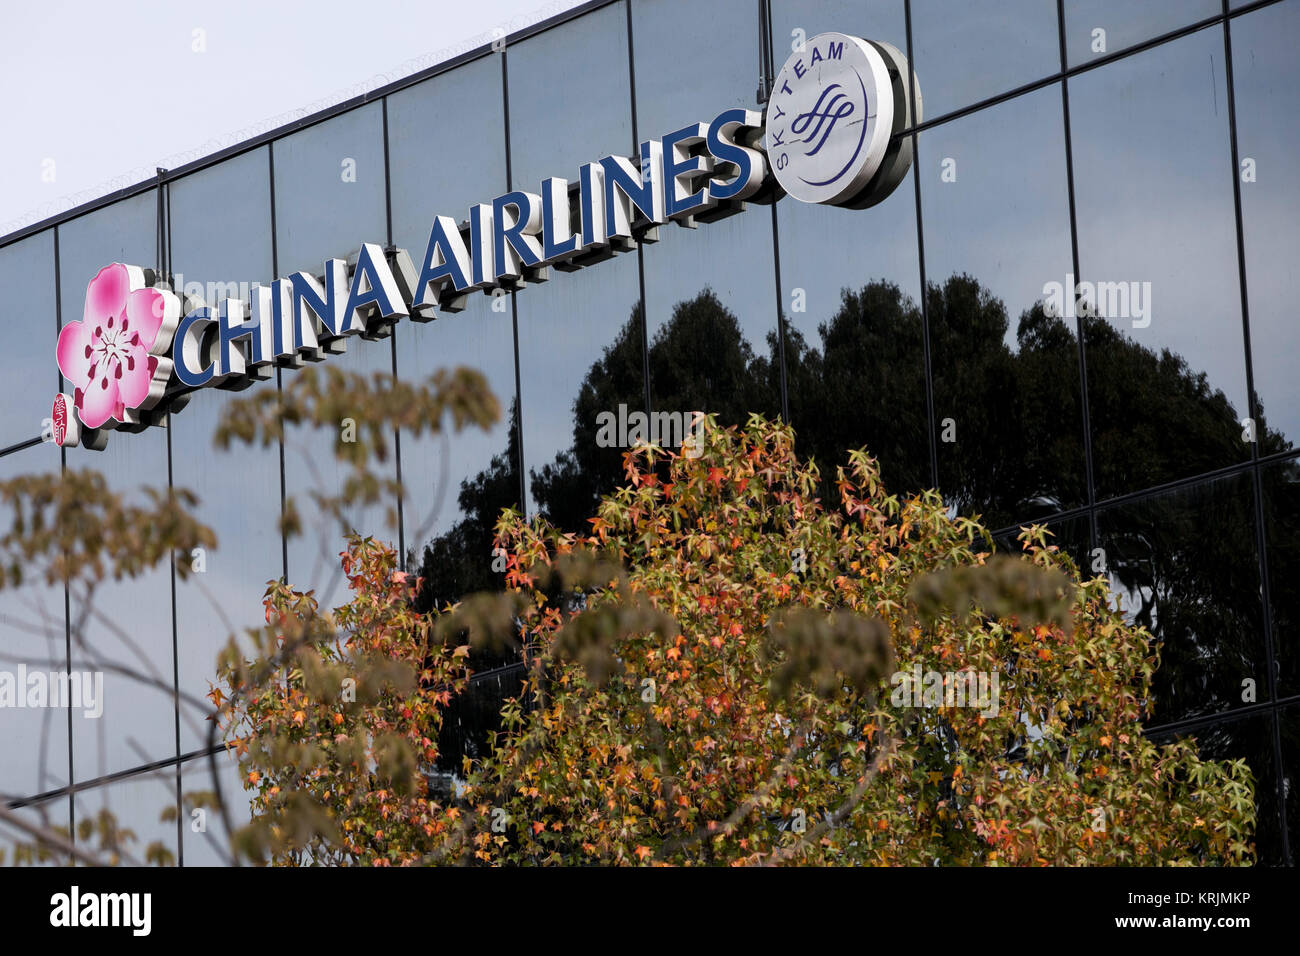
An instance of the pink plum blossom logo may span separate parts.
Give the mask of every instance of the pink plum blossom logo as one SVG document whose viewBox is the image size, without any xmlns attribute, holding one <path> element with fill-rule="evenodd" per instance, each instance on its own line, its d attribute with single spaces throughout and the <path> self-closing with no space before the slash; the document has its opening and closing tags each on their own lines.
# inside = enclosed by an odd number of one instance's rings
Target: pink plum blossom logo
<svg viewBox="0 0 1300 956">
<path fill-rule="evenodd" d="M 140 424 L 140 412 L 154 407 L 162 397 L 173 370 L 168 354 L 179 319 L 179 300 L 170 290 L 148 287 L 143 269 L 114 262 L 100 270 L 88 285 L 82 321 L 69 322 L 60 332 L 56 351 L 57 365 L 72 388 L 71 405 L 85 429 L 113 428 L 120 424 Z M 65 395 L 64 420 L 68 420 Z"/>
</svg>

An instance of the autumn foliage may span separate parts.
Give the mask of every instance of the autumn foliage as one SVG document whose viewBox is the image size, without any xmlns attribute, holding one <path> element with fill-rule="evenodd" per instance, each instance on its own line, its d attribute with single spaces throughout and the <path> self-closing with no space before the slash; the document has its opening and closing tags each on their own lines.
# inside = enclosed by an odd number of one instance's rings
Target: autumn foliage
<svg viewBox="0 0 1300 956">
<path fill-rule="evenodd" d="M 396 570 L 394 552 L 370 539 L 352 539 L 343 557 L 352 597 L 329 615 L 308 595 L 274 584 L 266 596 L 268 626 L 254 652 L 232 646 L 223 662 L 226 687 L 214 696 L 254 798 L 254 821 L 238 837 L 244 853 L 281 863 L 573 863 L 975 865 L 1247 863 L 1253 861 L 1254 784 L 1244 763 L 1201 761 L 1190 741 L 1156 747 L 1140 731 L 1159 654 L 1147 632 L 1126 624 L 1103 578 L 1084 579 L 1039 527 L 1023 531 L 1021 556 L 994 555 L 990 537 L 975 520 L 951 517 L 935 492 L 902 499 L 883 489 L 875 461 L 859 450 L 837 472 L 838 501 L 819 501 L 820 471 L 797 457 L 791 428 L 754 418 L 744 428 L 707 428 L 696 458 L 645 446 L 627 453 L 624 486 L 603 500 L 585 535 L 566 534 L 506 511 L 496 529 L 508 556 L 504 593 L 475 595 L 432 616 L 410 610 L 417 583 Z M 457 795 L 438 802 L 426 784 L 445 707 L 466 685 L 469 648 L 515 647 L 527 666 L 526 693 L 506 704 L 492 755 L 465 765 Z M 958 706 L 953 698 L 897 701 L 900 676 L 919 672 L 996 675 L 997 707 Z"/>
</svg>

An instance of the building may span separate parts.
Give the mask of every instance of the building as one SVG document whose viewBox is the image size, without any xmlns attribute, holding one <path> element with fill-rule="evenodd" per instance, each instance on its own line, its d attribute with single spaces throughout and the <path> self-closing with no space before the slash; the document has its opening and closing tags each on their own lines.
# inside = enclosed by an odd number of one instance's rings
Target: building
<svg viewBox="0 0 1300 956">
<path fill-rule="evenodd" d="M 392 465 L 409 489 L 394 537 L 415 566 L 432 554 L 444 597 L 490 576 L 488 513 L 512 503 L 568 524 L 583 518 L 619 453 L 595 442 L 597 414 L 626 409 L 786 414 L 807 453 L 831 465 L 850 447 L 867 445 L 899 492 L 937 485 L 958 513 L 982 515 L 1008 548 L 1021 522 L 1044 521 L 1081 566 L 1110 574 L 1135 615 L 1165 643 L 1149 734 L 1160 740 L 1194 732 L 1207 756 L 1245 759 L 1257 775 L 1260 861 L 1289 864 L 1300 808 L 1290 782 L 1300 765 L 1300 655 L 1295 655 L 1300 561 L 1300 380 L 1290 367 L 1300 345 L 1287 288 L 1300 220 L 1300 190 L 1289 166 L 1300 145 L 1300 1 L 985 0 L 957 5 L 931 0 L 596 0 L 497 43 L 0 240 L 6 403 L 0 478 L 62 466 L 100 468 L 120 491 L 167 482 L 196 491 L 221 544 L 189 583 L 162 571 L 97 594 L 84 649 L 68 638 L 86 611 L 78 597 L 34 583 L 0 593 L 0 631 L 34 668 L 96 670 L 97 658 L 138 664 L 188 694 L 202 696 L 227 629 L 213 602 L 237 624 L 258 624 L 263 583 L 285 574 L 294 586 L 329 585 L 337 534 L 283 541 L 276 528 L 286 496 L 340 481 L 329 433 L 298 433 L 282 447 L 216 453 L 210 435 L 231 390 L 197 387 L 167 427 L 113 435 L 101 453 L 42 440 L 55 393 L 73 393 L 52 359 L 62 329 L 78 319 L 90 281 L 109 263 L 129 263 L 199 288 L 214 310 L 231 283 L 270 282 L 373 244 L 424 253 L 437 215 L 461 222 L 474 206 L 578 171 L 606 156 L 642 156 L 641 144 L 734 110 L 762 110 L 794 48 L 830 30 L 894 45 L 913 67 L 925 106 L 919 122 L 893 127 L 891 143 L 916 150 L 898 187 L 865 210 L 780 198 L 770 179 L 746 202 L 603 259 L 499 295 L 469 295 L 463 311 L 396 324 L 389 336 L 351 342 L 329 365 L 416 380 L 460 363 L 482 369 L 510 412 L 492 432 L 402 442 Z M 99 719 L 52 707 L 0 711 L 3 794 L 11 806 L 67 823 L 107 805 L 145 839 L 163 838 L 189 865 L 214 862 L 214 850 L 186 822 L 158 823 L 157 807 L 207 783 L 206 730 L 164 692 L 106 671 Z M 508 664 L 477 686 L 487 702 L 511 685 Z M 253 388 L 273 388 L 296 373 L 286 367 Z M 225 787 L 239 786 L 234 766 L 221 754 Z"/>
</svg>

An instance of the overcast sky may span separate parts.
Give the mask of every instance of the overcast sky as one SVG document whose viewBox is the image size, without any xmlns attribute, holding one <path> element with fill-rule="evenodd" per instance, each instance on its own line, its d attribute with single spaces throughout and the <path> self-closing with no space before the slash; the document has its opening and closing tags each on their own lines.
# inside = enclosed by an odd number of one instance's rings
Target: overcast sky
<svg viewBox="0 0 1300 956">
<path fill-rule="evenodd" d="M 0 236 L 150 175 L 156 165 L 175 167 L 253 134 L 255 124 L 265 129 L 294 118 L 287 113 L 335 101 L 439 61 L 577 5 L 582 0 L 390 0 L 290 2 L 283 0 L 132 0 L 109 4 L 87 0 L 48 0 L 42 3 L 6 5 L 4 55 L 0 60 L 6 150 L 0 151 Z"/>
</svg>

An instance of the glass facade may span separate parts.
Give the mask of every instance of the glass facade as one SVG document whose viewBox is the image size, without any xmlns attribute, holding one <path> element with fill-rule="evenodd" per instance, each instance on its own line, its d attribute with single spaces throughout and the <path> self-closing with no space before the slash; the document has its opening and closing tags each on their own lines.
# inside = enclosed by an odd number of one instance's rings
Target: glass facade
<svg viewBox="0 0 1300 956">
<path fill-rule="evenodd" d="M 758 412 L 791 420 L 801 449 L 830 473 L 848 449 L 864 446 L 879 459 L 890 491 L 938 487 L 954 514 L 981 515 L 1001 548 L 1013 550 L 1019 524 L 1043 522 L 1083 569 L 1108 574 L 1124 611 L 1162 642 L 1148 732 L 1158 741 L 1194 734 L 1207 757 L 1246 758 L 1257 778 L 1260 862 L 1290 864 L 1300 813 L 1291 778 L 1300 768 L 1300 604 L 1295 595 L 1300 559 L 1300 388 L 1290 366 L 1300 348 L 1286 283 L 1300 234 L 1300 190 L 1287 168 L 1300 147 L 1300 0 L 1237 2 L 838 0 L 596 0 L 541 26 L 116 197 L 0 240 L 0 281 L 8 291 L 0 369 L 8 383 L 0 475 L 94 467 L 126 497 L 169 483 L 195 491 L 219 542 L 187 581 L 166 568 L 84 594 L 29 581 L 0 593 L 4 664 L 105 671 L 102 718 L 53 708 L 0 711 L 0 800 L 63 825 L 109 807 L 146 839 L 158 838 L 186 865 L 217 865 L 222 855 L 182 794 L 211 789 L 203 698 L 227 634 L 260 621 L 262 587 L 279 576 L 337 602 L 340 534 L 354 525 L 396 542 L 405 566 L 425 576 L 428 607 L 501 583 L 492 566 L 492 526 L 501 507 L 519 507 L 576 531 L 621 476 L 620 452 L 596 445 L 596 414 L 617 409 L 715 413 L 727 424 Z M 40 440 L 58 377 L 53 348 L 60 327 L 80 318 L 87 282 L 111 261 L 161 270 L 213 300 L 231 283 L 264 283 L 374 243 L 423 252 L 435 214 L 464 223 L 473 204 L 559 176 L 575 183 L 581 166 L 737 106 L 760 111 L 769 79 L 801 41 L 830 29 L 890 43 L 911 56 L 924 102 L 911 170 L 886 201 L 860 212 L 758 195 L 733 215 L 677 226 L 574 272 L 554 268 L 494 297 L 477 293 L 431 321 L 404 320 L 381 338 L 354 337 L 326 366 L 420 382 L 439 368 L 480 368 L 502 407 L 496 426 L 453 434 L 396 434 L 386 467 L 405 484 L 397 527 L 386 527 L 382 505 L 283 540 L 277 523 L 289 495 L 306 514 L 312 489 L 333 495 L 344 478 L 332 429 L 289 428 L 282 446 L 216 451 L 210 434 L 233 392 L 200 389 L 165 427 L 115 435 L 101 454 Z M 449 722 L 441 747 L 447 770 L 481 748 L 499 700 L 519 687 L 517 661 L 477 659 L 482 674 Z M 217 776 L 233 808 L 244 809 L 237 765 L 218 751 Z M 298 371 L 284 367 L 251 389 L 287 388 Z M 1063 310 L 1048 290 L 1089 288 Z M 111 662 L 145 672 L 146 683 L 105 668 Z M 160 823 L 154 805 L 178 806 L 175 822 Z"/>
</svg>

